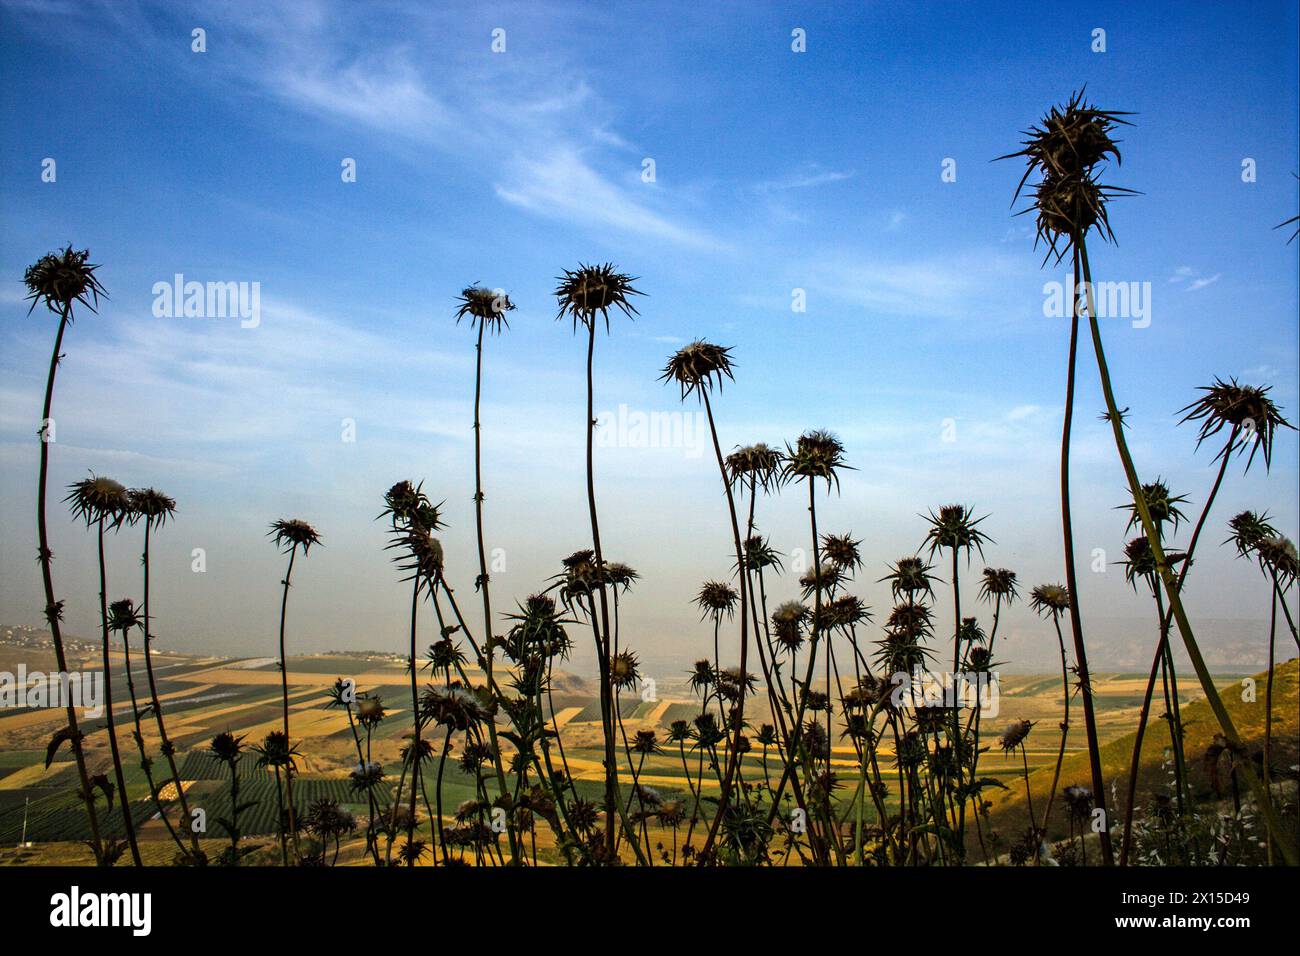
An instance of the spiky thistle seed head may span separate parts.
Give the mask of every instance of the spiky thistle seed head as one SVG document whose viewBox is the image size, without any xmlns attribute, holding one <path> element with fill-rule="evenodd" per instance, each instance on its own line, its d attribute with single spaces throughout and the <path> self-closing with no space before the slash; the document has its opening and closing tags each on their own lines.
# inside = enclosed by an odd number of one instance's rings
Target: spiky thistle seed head
<svg viewBox="0 0 1300 956">
<path fill-rule="evenodd" d="M 1095 228 L 1104 241 L 1114 242 L 1114 233 L 1109 221 L 1108 204 L 1111 199 L 1132 193 L 1131 190 L 1101 185 L 1090 174 L 1045 175 L 1035 188 L 1033 205 L 1023 211 L 1036 213 L 1036 245 L 1041 242 L 1047 247 L 1045 260 L 1054 258 L 1058 263 L 1082 237 Z"/>
<path fill-rule="evenodd" d="M 928 636 L 932 629 L 932 613 L 929 607 L 919 603 L 908 602 L 895 605 L 886 621 L 886 630 L 909 638 L 918 639 Z"/>
<path fill-rule="evenodd" d="M 985 672 L 989 670 L 992 665 L 991 652 L 988 647 L 980 646 L 976 646 L 970 649 L 968 657 L 968 665 L 973 671 L 980 672 Z"/>
<path fill-rule="evenodd" d="M 130 495 L 125 486 L 113 479 L 92 475 L 69 486 L 70 492 L 64 501 L 69 504 L 74 518 L 83 519 L 88 527 L 102 520 L 106 526 L 114 528 L 132 519 Z"/>
<path fill-rule="evenodd" d="M 308 554 L 311 547 L 320 544 L 320 535 L 311 525 L 301 519 L 279 519 L 271 524 L 268 533 L 277 547 L 285 553 L 300 547 L 304 555 Z"/>
<path fill-rule="evenodd" d="M 721 670 L 717 675 L 716 689 L 719 696 L 724 700 L 732 702 L 738 701 L 744 696 L 752 694 L 756 686 L 756 676 L 752 673 L 744 672 L 738 667 L 729 667 Z"/>
<path fill-rule="evenodd" d="M 554 600 L 546 594 L 534 594 L 526 599 L 516 614 L 509 615 L 509 619 L 517 622 L 509 631 L 505 647 L 508 654 L 517 664 L 538 655 L 544 658 L 567 656 L 572 644 L 564 625 L 570 622 L 561 616 Z"/>
<path fill-rule="evenodd" d="M 138 518 L 143 518 L 157 527 L 163 526 L 168 519 L 174 516 L 176 503 L 173 498 L 153 488 L 133 489 L 128 491 L 129 506 L 131 513 Z"/>
<path fill-rule="evenodd" d="M 1030 608 L 1040 615 L 1048 614 L 1056 616 L 1070 609 L 1070 597 L 1068 588 L 1064 585 L 1049 583 L 1036 586 L 1032 589 L 1030 597 Z"/>
<path fill-rule="evenodd" d="M 1184 415 L 1179 424 L 1200 421 L 1196 447 L 1225 428 L 1229 428 L 1229 440 L 1216 456 L 1214 460 L 1250 449 L 1245 471 L 1249 468 L 1257 451 L 1263 450 L 1266 471 L 1271 467 L 1271 454 L 1276 431 L 1280 428 L 1296 429 L 1282 415 L 1280 409 L 1268 396 L 1271 386 L 1260 387 L 1241 385 L 1233 378 L 1226 382 L 1217 377 L 1212 385 L 1201 387 L 1202 396 L 1178 411 Z"/>
<path fill-rule="evenodd" d="M 364 727 L 374 727 L 383 721 L 386 715 L 381 696 L 376 694 L 359 695 L 357 699 L 358 715 L 358 722 Z"/>
<path fill-rule="evenodd" d="M 987 639 L 985 631 L 975 617 L 962 617 L 958 635 L 962 643 L 973 646 L 984 644 Z"/>
<path fill-rule="evenodd" d="M 798 437 L 794 448 L 787 444 L 782 467 L 781 482 L 785 483 L 802 478 L 811 481 L 822 479 L 826 481 L 828 490 L 833 486 L 838 490 L 840 470 L 854 470 L 846 464 L 844 457 L 844 446 L 836 436 L 826 430 L 811 430 Z"/>
<path fill-rule="evenodd" d="M 239 759 L 245 737 L 241 735 L 237 737 L 228 731 L 216 734 L 209 744 L 209 753 L 218 760 L 228 764 L 232 764 Z"/>
<path fill-rule="evenodd" d="M 808 599 L 820 591 L 823 595 L 829 595 L 842 586 L 845 580 L 845 573 L 841 568 L 829 562 L 823 562 L 820 568 L 811 568 L 799 577 L 799 584 L 804 598 Z"/>
<path fill-rule="evenodd" d="M 633 652 L 624 650 L 612 657 L 609 664 L 609 674 L 611 685 L 615 688 L 623 690 L 634 688 L 640 679 L 639 670 L 639 660 Z"/>
<path fill-rule="evenodd" d="M 1143 534 L 1135 537 L 1128 541 L 1124 549 L 1125 559 L 1122 563 L 1124 567 L 1125 579 L 1136 589 L 1138 581 L 1143 581 L 1153 587 L 1158 570 L 1157 563 L 1148 538 Z"/>
<path fill-rule="evenodd" d="M 736 604 L 739 599 L 739 594 L 729 583 L 713 580 L 704 583 L 694 601 L 702 612 L 702 619 L 711 616 L 719 621 L 723 616 L 729 617 L 733 615 Z"/>
<path fill-rule="evenodd" d="M 846 534 L 827 534 L 822 537 L 821 544 L 822 557 L 833 565 L 847 573 L 851 573 L 861 567 L 862 563 L 859 548 L 861 541 L 853 539 L 851 533 Z"/>
<path fill-rule="evenodd" d="M 628 564 L 621 562 L 607 562 L 605 568 L 606 579 L 610 585 L 619 588 L 624 592 L 630 591 L 633 584 L 640 578 L 640 574 Z"/>
<path fill-rule="evenodd" d="M 589 573 L 594 574 L 594 551 L 590 549 L 579 549 L 561 560 L 562 565 L 566 571 L 585 574 Z"/>
<path fill-rule="evenodd" d="M 918 669 L 926 668 L 931 656 L 929 651 L 921 642 L 927 633 L 917 632 L 910 633 L 907 626 L 897 627 L 887 624 L 884 638 L 879 643 L 879 648 L 873 657 L 886 674 L 910 673 Z M 923 605 L 901 605 L 895 608 L 895 613 L 904 608 L 913 611 L 927 612 Z M 928 612 L 925 625 L 928 630 Z M 890 620 L 894 620 L 895 614 L 891 614 Z"/>
<path fill-rule="evenodd" d="M 706 658 L 696 660 L 689 674 L 689 684 L 692 690 L 696 692 L 714 686 L 718 677 L 712 661 Z"/>
<path fill-rule="evenodd" d="M 603 318 L 608 332 L 610 309 L 616 309 L 631 319 L 637 312 L 631 297 L 644 294 L 631 285 L 637 278 L 616 271 L 611 263 L 594 265 L 580 264 L 576 270 L 565 270 L 563 275 L 557 278 L 558 285 L 555 292 L 558 303 L 557 320 L 569 314 L 573 320 L 575 333 L 579 324 L 594 332 L 596 318 Z"/>
<path fill-rule="evenodd" d="M 776 641 L 789 651 L 797 650 L 804 642 L 804 629 L 810 617 L 811 612 L 807 606 L 797 601 L 786 601 L 776 607 L 771 616 Z"/>
<path fill-rule="evenodd" d="M 1077 819 L 1087 819 L 1091 814 L 1093 803 L 1093 794 L 1091 788 L 1078 784 L 1068 786 L 1061 792 L 1067 807 L 1072 815 Z"/>
<path fill-rule="evenodd" d="M 1098 168 L 1109 159 L 1120 161 L 1118 146 L 1112 135 L 1117 126 L 1129 125 L 1122 112 L 1099 109 L 1084 101 L 1084 91 L 1073 93 L 1066 104 L 1052 107 L 1039 124 L 1025 131 L 1021 149 L 998 159 L 1024 158 L 1026 168 L 1013 196 L 1013 205 L 1032 175 L 1041 177 L 1034 187 L 1034 201 L 1024 212 L 1036 212 L 1038 220 L 1036 243 L 1043 240 L 1049 247 L 1048 258 L 1055 252 L 1058 261 L 1096 225 L 1104 239 L 1113 240 L 1106 209 L 1108 200 L 1131 190 L 1102 185 L 1097 178 Z"/>
<path fill-rule="evenodd" d="M 431 668 L 437 671 L 447 672 L 466 660 L 465 654 L 450 637 L 444 637 L 430 645 L 426 657 Z"/>
<path fill-rule="evenodd" d="M 632 750 L 638 754 L 647 755 L 661 753 L 655 730 L 638 730 L 635 735 L 632 745 Z"/>
<path fill-rule="evenodd" d="M 842 628 L 849 628 L 870 621 L 871 617 L 870 609 L 859 597 L 852 595 L 842 595 L 823 606 L 825 628 L 837 627 Z"/>
<path fill-rule="evenodd" d="M 431 686 L 422 693 L 420 701 L 421 714 L 432 723 L 456 731 L 464 731 L 486 720 L 490 715 L 479 696 L 473 689 L 465 687 L 458 681 L 446 686 Z"/>
<path fill-rule="evenodd" d="M 1177 506 L 1188 501 L 1185 495 L 1173 495 L 1168 486 L 1162 479 L 1158 478 L 1141 486 L 1141 494 L 1149 515 L 1158 532 L 1163 536 L 1164 526 L 1170 524 L 1176 530 L 1186 516 Z M 1129 510 L 1130 516 L 1126 530 L 1141 526 L 1141 518 L 1136 502 L 1118 507 Z"/>
<path fill-rule="evenodd" d="M 482 325 L 485 331 L 496 334 L 509 327 L 505 314 L 516 309 L 506 292 L 500 289 L 493 290 L 477 285 L 464 288 L 458 297 L 455 315 L 457 324 L 468 316 L 472 329 Z"/>
<path fill-rule="evenodd" d="M 687 802 L 682 798 L 665 799 L 659 804 L 656 814 L 659 824 L 674 829 L 679 828 L 685 820 L 689 812 Z"/>
<path fill-rule="evenodd" d="M 1298 560 L 1296 546 L 1290 539 L 1280 535 L 1266 538 L 1259 542 L 1257 549 L 1261 565 L 1276 575 L 1279 585 L 1285 593 L 1300 575 L 1300 560 Z"/>
<path fill-rule="evenodd" d="M 432 588 L 441 577 L 444 565 L 444 553 L 441 541 L 423 527 L 412 525 L 403 530 L 395 531 L 391 542 L 386 546 L 386 550 L 398 549 L 399 553 L 393 560 L 404 574 L 402 581 L 419 581 L 421 587 Z"/>
<path fill-rule="evenodd" d="M 978 551 L 982 557 L 982 544 L 991 541 L 977 526 L 988 517 L 975 518 L 972 509 L 960 504 L 944 505 L 937 512 L 931 511 L 926 519 L 930 525 L 926 536 L 931 556 L 945 548 L 955 552 L 965 550 L 969 559 L 971 551 Z"/>
<path fill-rule="evenodd" d="M 778 481 L 783 458 L 782 452 L 763 443 L 740 447 L 727 456 L 725 463 L 728 476 L 733 486 L 740 486 L 752 483 L 755 488 L 770 491 Z"/>
<path fill-rule="evenodd" d="M 724 378 L 734 379 L 733 364 L 730 358 L 730 348 L 720 346 L 701 340 L 697 340 L 677 351 L 671 356 L 660 377 L 663 382 L 675 382 L 679 385 L 682 401 L 692 394 L 702 395 L 716 385 L 720 390 Z"/>
<path fill-rule="evenodd" d="M 276 730 L 268 733 L 261 745 L 254 745 L 253 749 L 259 756 L 257 763 L 259 767 L 293 767 L 295 763 L 295 757 L 299 755 L 295 747 L 291 746 L 289 739 L 283 731 Z"/>
<path fill-rule="evenodd" d="M 708 746 L 724 739 L 725 735 L 718 725 L 717 715 L 710 711 L 706 711 L 693 718 L 692 722 L 694 738 L 700 746 Z"/>
<path fill-rule="evenodd" d="M 933 595 L 934 578 L 928 573 L 934 568 L 918 556 L 905 556 L 889 567 L 889 573 L 878 581 L 889 582 L 891 586 L 891 591 L 895 598 L 905 595 L 915 598 L 916 595 Z"/>
<path fill-rule="evenodd" d="M 385 506 L 378 518 L 389 518 L 393 529 L 400 530 L 409 528 L 420 529 L 429 532 L 437 531 L 445 526 L 441 519 L 441 510 L 444 503 L 434 505 L 422 490 L 422 483 L 416 484 L 407 479 L 394 484 L 384 495 Z"/>
<path fill-rule="evenodd" d="M 1239 554 L 1243 556 L 1255 551 L 1263 540 L 1278 534 L 1277 529 L 1271 524 L 1267 513 L 1259 513 L 1247 510 L 1239 513 L 1229 520 L 1230 537 L 1224 543 L 1233 543 L 1237 549 Z"/>
<path fill-rule="evenodd" d="M 108 626 L 110 631 L 125 633 L 132 628 L 143 628 L 144 622 L 143 616 L 136 608 L 132 599 L 126 598 L 111 603 L 109 607 L 109 615 Z"/>
<path fill-rule="evenodd" d="M 745 559 L 746 567 L 752 571 L 762 570 L 771 567 L 782 568 L 780 553 L 771 547 L 768 541 L 761 535 L 755 534 L 745 540 Z"/>
<path fill-rule="evenodd" d="M 1014 572 L 1008 569 L 986 567 L 983 572 L 979 594 L 982 599 L 990 603 L 1001 600 L 1009 604 L 1014 602 L 1019 596 L 1017 576 Z"/>
<path fill-rule="evenodd" d="M 1026 719 L 1010 722 L 999 739 L 999 745 L 1004 752 L 1010 752 L 1023 745 L 1035 722 Z"/>
<path fill-rule="evenodd" d="M 32 300 L 28 315 L 40 303 L 44 303 L 49 310 L 58 313 L 66 312 L 71 322 L 73 304 L 79 302 L 95 312 L 99 297 L 108 297 L 94 273 L 98 266 L 88 262 L 89 250 L 74 250 L 69 244 L 61 253 L 47 253 L 26 269 L 23 280 L 28 292 L 27 298 Z"/>
<path fill-rule="evenodd" d="M 1003 159 L 1022 157 L 1026 160 L 1027 170 L 1021 182 L 1022 187 L 1031 173 L 1068 175 L 1088 172 L 1111 157 L 1118 163 L 1122 162 L 1117 142 L 1112 135 L 1119 126 L 1131 125 L 1123 116 L 1131 115 L 1125 112 L 1102 110 L 1087 102 L 1082 89 L 1073 93 L 1065 105 L 1053 105 L 1039 123 L 1023 133 L 1022 149 L 998 158 Z"/>
</svg>

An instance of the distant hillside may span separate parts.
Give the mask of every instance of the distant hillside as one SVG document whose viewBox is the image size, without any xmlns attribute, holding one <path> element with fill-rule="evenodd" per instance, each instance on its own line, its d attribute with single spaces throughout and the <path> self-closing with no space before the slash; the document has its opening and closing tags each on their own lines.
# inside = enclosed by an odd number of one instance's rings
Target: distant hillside
<svg viewBox="0 0 1300 956">
<path fill-rule="evenodd" d="M 1273 764 L 1275 776 L 1295 778 L 1300 732 L 1300 662 L 1293 659 L 1277 666 L 1273 694 Z M 1193 798 L 1201 802 L 1218 800 L 1203 758 L 1220 726 L 1196 686 L 1194 674 L 1179 675 L 1180 690 L 1195 690 L 1196 701 L 1182 706 L 1188 772 Z M 1142 747 L 1136 804 L 1140 809 L 1150 801 L 1153 792 L 1168 792 L 1171 771 L 1165 766 L 1171 742 L 1162 700 L 1154 703 Z M 1256 696 L 1254 703 L 1243 701 L 1241 683 L 1219 683 L 1219 691 L 1235 725 L 1257 762 L 1262 752 L 1265 715 L 1265 673 L 1255 674 Z M 1028 827 L 1024 781 L 1010 774 L 1001 777 L 1010 789 L 996 792 L 990 814 L 993 829 L 1011 842 Z M 1133 731 L 1102 745 L 1100 752 L 1109 799 L 1113 805 L 1112 788 L 1123 800 L 1128 784 L 1127 772 L 1136 736 Z M 1091 784 L 1088 756 L 1083 747 L 1084 732 L 1081 712 L 1073 709 L 1069 749 L 1063 763 L 1059 787 Z M 1030 771 L 1029 783 L 1035 809 L 1041 820 L 1053 776 L 1055 756 Z M 1034 727 L 1028 743 L 1038 749 L 1055 748 L 1060 734 L 1055 723 L 1043 720 Z M 1047 836 L 1054 841 L 1068 836 L 1068 825 L 1059 789 Z M 1122 805 L 1111 810 L 1122 817 Z M 1017 716 L 1009 705 L 1008 716 Z"/>
</svg>

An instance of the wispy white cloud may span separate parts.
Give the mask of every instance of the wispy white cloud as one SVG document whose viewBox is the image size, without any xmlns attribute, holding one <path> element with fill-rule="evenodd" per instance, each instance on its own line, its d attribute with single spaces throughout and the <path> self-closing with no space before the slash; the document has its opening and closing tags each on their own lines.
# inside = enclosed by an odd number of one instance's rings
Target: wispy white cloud
<svg viewBox="0 0 1300 956">
<path fill-rule="evenodd" d="M 778 178 L 763 180 L 755 184 L 754 189 L 759 192 L 771 192 L 811 188 L 844 181 L 854 177 L 854 171 L 850 170 L 841 171 L 826 169 L 815 163 L 806 165 L 799 170 Z"/>
<path fill-rule="evenodd" d="M 1185 291 L 1191 292 L 1198 291 L 1218 281 L 1223 273 L 1216 273 L 1212 275 L 1206 275 L 1188 265 L 1184 265 L 1177 268 L 1167 281 L 1171 284 L 1184 284 Z"/>
<path fill-rule="evenodd" d="M 487 181 L 499 199 L 536 215 L 591 229 L 647 237 L 693 248 L 724 247 L 667 186 L 641 183 L 639 163 L 628 163 L 633 147 L 616 128 L 620 117 L 582 77 L 581 65 L 544 56 L 512 61 L 507 69 L 487 71 L 480 60 L 492 54 L 447 44 L 434 21 L 408 19 L 400 40 L 355 39 L 338 19 L 338 11 L 316 8 L 316 15 L 304 20 L 295 15 L 230 24 L 247 39 L 246 52 L 226 78 L 232 83 L 256 85 L 262 94 L 306 115 L 360 126 L 390 136 L 389 145 L 399 151 L 409 142 L 436 149 Z M 435 61 L 415 54 L 434 44 L 447 55 Z"/>
<path fill-rule="evenodd" d="M 628 190 L 620 187 L 595 171 L 581 153 L 571 146 L 557 146 L 541 156 L 516 155 L 507 163 L 494 190 L 502 200 L 532 211 L 571 222 L 605 227 L 698 248 L 722 248 L 721 243 L 701 230 L 680 224 L 652 210 L 644 203 L 632 198 Z"/>
</svg>

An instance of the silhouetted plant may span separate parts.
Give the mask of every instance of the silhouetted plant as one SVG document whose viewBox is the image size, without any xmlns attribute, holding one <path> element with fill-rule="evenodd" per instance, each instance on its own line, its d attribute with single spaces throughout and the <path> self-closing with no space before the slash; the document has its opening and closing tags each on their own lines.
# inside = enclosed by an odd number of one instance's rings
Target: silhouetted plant
<svg viewBox="0 0 1300 956">
<path fill-rule="evenodd" d="M 285 577 L 282 582 L 282 597 L 279 628 L 279 665 L 281 673 L 283 740 L 285 752 L 292 752 L 289 719 L 286 646 L 285 639 L 288 596 L 296 557 L 300 550 L 306 558 L 312 546 L 320 544 L 320 535 L 311 525 L 299 519 L 279 519 L 271 524 L 268 534 L 282 553 L 290 555 Z M 296 857 L 298 849 L 298 830 L 293 795 L 294 768 L 291 760 L 285 766 L 285 796 L 287 807 L 289 836 L 293 839 Z M 288 848 L 282 828 L 281 843 L 283 862 L 288 863 Z M 278 788 L 280 763 L 272 763 L 276 770 Z M 263 751 L 263 758 L 267 760 L 267 753 Z"/>
<path fill-rule="evenodd" d="M 104 704 L 106 728 L 127 841 L 135 866 L 142 865 L 118 746 L 112 700 L 108 602 L 104 542 L 106 530 L 115 531 L 131 518 L 129 494 L 124 486 L 110 478 L 91 476 L 73 484 L 65 501 L 69 503 L 74 519 L 83 519 L 88 530 L 92 526 L 96 529 L 99 582 L 99 592 L 104 680 Z"/>
<path fill-rule="evenodd" d="M 594 355 L 598 320 L 603 320 L 608 334 L 610 311 L 614 310 L 630 318 L 637 314 L 632 298 L 643 294 L 634 287 L 635 277 L 617 271 L 611 263 L 592 265 L 581 265 L 557 278 L 558 319 L 567 316 L 572 318 L 575 335 L 581 325 L 588 334 L 586 369 L 587 391 L 586 422 L 586 483 L 595 567 L 604 568 L 595 491 L 594 466 Z M 614 731 L 613 694 L 608 667 L 612 647 L 609 611 L 604 579 L 598 577 L 595 586 L 599 607 L 599 618 L 594 612 L 590 618 L 600 667 L 602 723 L 605 752 L 605 852 L 612 861 L 615 850 L 615 815 L 621 813 Z M 639 860 L 642 855 L 638 844 L 633 840 Z"/>
<path fill-rule="evenodd" d="M 68 673 L 62 630 L 63 601 L 55 599 L 52 573 L 53 553 L 49 545 L 46 516 L 49 445 L 53 440 L 52 402 L 57 369 L 63 357 L 62 346 L 65 332 L 75 319 L 75 306 L 79 304 L 95 312 L 100 296 L 108 297 L 95 272 L 98 266 L 89 262 L 89 250 L 74 250 L 70 244 L 61 252 L 46 254 L 25 270 L 24 283 L 31 303 L 29 315 L 39 303 L 60 317 L 48 366 L 40 426 L 37 433 L 40 444 L 37 492 L 38 559 L 41 569 L 45 601 L 44 617 L 50 628 L 59 673 Z M 85 805 L 91 833 L 90 845 L 98 865 L 106 864 L 93 791 L 84 753 L 82 735 L 72 700 L 67 700 L 65 707 L 67 726 L 55 738 L 70 741 L 80 784 L 79 795 Z"/>
<path fill-rule="evenodd" d="M 1064 757 L 1069 728 L 1071 690 L 1068 674 L 1068 659 L 1060 624 L 1060 617 L 1069 611 L 1070 601 L 1067 589 L 1059 584 L 1043 584 L 1035 587 L 1031 592 L 1030 607 L 1041 616 L 1048 616 L 1052 621 L 1057 636 L 1061 663 L 1063 717 L 1060 723 L 1061 736 L 1052 782 L 1043 816 L 1044 830 L 1049 826 Z"/>
</svg>

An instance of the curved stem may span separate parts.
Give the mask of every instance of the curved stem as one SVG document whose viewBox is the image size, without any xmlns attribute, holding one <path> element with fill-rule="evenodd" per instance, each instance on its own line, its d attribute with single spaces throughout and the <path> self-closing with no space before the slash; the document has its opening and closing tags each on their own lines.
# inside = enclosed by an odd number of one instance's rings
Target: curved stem
<svg viewBox="0 0 1300 956">
<path fill-rule="evenodd" d="M 1082 238 L 1074 244 L 1073 257 L 1074 289 L 1068 362 L 1066 405 L 1062 432 L 1060 473 L 1063 540 L 1071 630 L 1080 689 L 1095 807 L 1102 810 L 1103 821 L 1107 821 L 1105 781 L 1103 775 L 1086 648 L 1083 635 L 1080 601 L 1075 559 L 1070 496 L 1070 450 L 1075 391 L 1080 311 L 1077 291 L 1080 283 Z M 1110 866 L 1114 861 L 1108 821 L 1098 834 L 1103 865 Z M 1090 298 L 1088 311 L 1091 316 Z"/>
<path fill-rule="evenodd" d="M 708 863 L 720 823 L 730 800 L 734 777 L 742 758 L 739 743 L 744 727 L 744 713 L 747 688 L 748 614 L 744 612 L 748 602 L 748 578 L 744 547 L 741 539 L 735 501 L 718 438 L 708 390 L 704 387 L 701 391 L 709 424 L 715 455 L 724 489 L 733 536 L 740 587 L 740 673 L 738 699 L 732 719 L 734 727 L 729 759 L 716 815 L 701 853 L 701 866 Z"/>
<path fill-rule="evenodd" d="M 1123 422 L 1114 395 L 1092 296 L 1092 283 L 1086 247 L 1081 236 L 1078 245 L 1083 267 L 1089 321 L 1101 383 L 1116 446 L 1142 526 L 1147 536 L 1156 565 L 1182 639 L 1207 701 L 1230 744 L 1235 748 L 1244 747 L 1243 741 L 1220 696 L 1199 647 L 1179 593 L 1176 579 L 1165 555 L 1158 532 L 1150 515 L 1123 431 Z M 1241 768 L 1270 832 L 1277 841 L 1287 865 L 1300 864 L 1296 848 L 1287 838 L 1287 833 L 1269 793 L 1251 767 L 1244 763 Z"/>
<path fill-rule="evenodd" d="M 134 864 L 140 867 L 142 863 L 136 837 L 117 739 L 113 710 L 106 587 L 106 570 L 104 548 L 104 519 L 100 517 L 97 528 L 98 550 L 104 681 L 104 705 L 107 730 L 120 807 L 122 813 L 126 835 Z"/>
<path fill-rule="evenodd" d="M 55 599 L 52 576 L 53 553 L 49 546 L 46 513 L 49 454 L 49 434 L 54 386 L 64 334 L 71 320 L 71 307 L 66 305 L 62 311 L 51 355 L 45 390 L 41 423 L 38 433 L 40 445 L 37 498 L 38 558 L 41 569 L 45 600 L 45 616 L 50 628 L 57 666 L 61 675 L 69 673 L 61 631 L 62 604 Z M 80 796 L 85 805 L 91 832 L 91 846 L 97 865 L 106 865 L 94 796 L 85 758 L 82 734 L 79 729 L 75 707 L 69 694 L 64 708 L 80 785 Z"/>
<path fill-rule="evenodd" d="M 1061 734 L 1057 759 L 1050 791 L 1043 819 L 1044 838 L 1050 823 L 1050 817 L 1060 777 L 1065 752 L 1069 726 L 1070 702 L 1070 688 L 1068 679 L 1067 658 L 1058 612 L 1053 612 L 1052 616 L 1056 631 L 1061 659 L 1063 705 L 1064 715 L 1060 726 Z"/>
<path fill-rule="evenodd" d="M 143 562 L 143 623 L 144 659 L 152 710 L 160 737 L 160 749 L 167 761 L 170 774 L 176 788 L 182 816 L 182 830 L 189 833 L 192 851 L 196 859 L 203 858 L 198 836 L 191 827 L 192 818 L 185 789 L 176 764 L 174 744 L 167 735 L 152 662 L 151 646 L 152 640 L 151 624 L 150 547 L 153 518 L 148 516 L 145 524 Z"/>
<path fill-rule="evenodd" d="M 290 736 L 287 679 L 287 666 L 285 637 L 286 627 L 287 604 L 293 569 L 298 545 L 294 544 L 290 552 L 290 559 L 283 585 L 279 632 L 279 648 L 282 690 L 282 720 L 286 751 L 292 751 Z M 294 844 L 295 860 L 298 853 L 298 837 L 292 789 L 292 781 L 293 773 L 291 764 L 286 764 L 285 773 L 285 802 L 287 806 L 289 835 Z M 287 863 L 287 844 L 282 830 L 282 853 Z"/>
<path fill-rule="evenodd" d="M 418 690 L 417 639 L 418 627 L 418 611 L 421 581 L 417 574 L 413 584 L 410 616 L 409 655 L 410 686 L 412 709 L 412 741 L 410 746 L 411 784 L 408 805 L 407 836 L 407 865 L 412 868 L 415 864 L 415 855 L 409 850 L 413 845 L 418 796 L 420 791 L 420 777 L 422 757 L 421 742 L 421 723 Z M 437 821 L 431 821 L 431 826 L 439 825 Z"/>
</svg>

